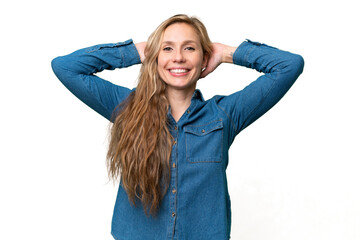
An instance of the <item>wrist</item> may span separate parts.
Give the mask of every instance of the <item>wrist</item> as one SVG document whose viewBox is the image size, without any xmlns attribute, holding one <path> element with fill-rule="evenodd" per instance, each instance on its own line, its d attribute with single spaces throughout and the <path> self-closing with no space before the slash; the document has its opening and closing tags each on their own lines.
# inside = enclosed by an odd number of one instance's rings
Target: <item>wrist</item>
<svg viewBox="0 0 360 240">
<path fill-rule="evenodd" d="M 232 47 L 230 46 L 224 45 L 222 57 L 222 62 L 225 63 L 233 63 L 233 54 L 235 53 L 236 49 L 236 47 Z"/>
<path fill-rule="evenodd" d="M 137 50 L 140 57 L 141 62 L 143 62 L 145 58 L 144 51 L 145 51 L 146 43 L 147 42 L 139 42 L 141 43 L 136 43 L 135 46 Z"/>
</svg>

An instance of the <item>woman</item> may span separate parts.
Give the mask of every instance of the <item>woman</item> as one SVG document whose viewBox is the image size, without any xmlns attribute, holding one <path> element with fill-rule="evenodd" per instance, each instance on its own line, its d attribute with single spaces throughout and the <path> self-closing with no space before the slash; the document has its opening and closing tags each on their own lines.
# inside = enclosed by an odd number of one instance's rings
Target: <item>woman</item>
<svg viewBox="0 0 360 240">
<path fill-rule="evenodd" d="M 301 73 L 304 63 L 301 56 L 287 52 L 255 42 L 245 41 L 237 48 L 218 43 L 211 43 L 204 26 L 198 19 L 182 15 L 176 15 L 163 22 L 152 34 L 146 43 L 133 44 L 131 40 L 121 43 L 96 45 L 53 60 L 52 65 L 55 74 L 66 87 L 81 100 L 103 116 L 113 122 L 107 160 L 110 178 L 121 180 L 114 210 L 112 225 L 112 235 L 118 240 L 151 239 L 225 240 L 230 238 L 231 212 L 225 171 L 228 163 L 228 150 L 236 135 L 262 115 L 280 100 Z M 230 63 L 255 69 L 264 74 L 245 88 L 228 96 L 216 96 L 205 102 L 196 85 L 198 79 L 206 76 L 217 68 L 221 63 Z M 131 90 L 111 83 L 92 74 L 107 69 L 123 68 L 142 63 L 138 84 L 136 88 Z"/>
</svg>

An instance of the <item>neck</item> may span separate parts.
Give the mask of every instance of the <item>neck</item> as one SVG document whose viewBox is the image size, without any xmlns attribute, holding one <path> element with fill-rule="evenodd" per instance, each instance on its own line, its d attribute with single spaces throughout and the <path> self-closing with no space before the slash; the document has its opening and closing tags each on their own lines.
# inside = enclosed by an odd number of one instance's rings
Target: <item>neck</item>
<svg viewBox="0 0 360 240">
<path fill-rule="evenodd" d="M 166 92 L 169 103 L 171 107 L 171 113 L 176 122 L 180 119 L 183 114 L 190 105 L 191 103 L 191 99 L 195 90 L 195 87 L 188 91 L 172 89 L 168 88 Z"/>
</svg>

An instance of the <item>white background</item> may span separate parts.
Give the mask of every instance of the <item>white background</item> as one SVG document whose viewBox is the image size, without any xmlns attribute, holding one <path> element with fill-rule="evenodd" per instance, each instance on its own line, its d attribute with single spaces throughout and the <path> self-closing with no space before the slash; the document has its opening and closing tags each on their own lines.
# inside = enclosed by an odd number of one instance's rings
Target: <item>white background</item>
<svg viewBox="0 0 360 240">
<path fill-rule="evenodd" d="M 49 65 L 53 58 L 93 44 L 123 41 L 131 37 L 136 42 L 147 40 L 148 35 L 164 20 L 178 12 L 198 16 L 206 25 L 212 40 L 235 46 L 247 38 L 300 54 L 306 59 L 304 72 L 288 93 L 274 108 L 237 137 L 230 151 L 230 162 L 227 170 L 232 207 L 232 239 L 261 240 L 312 240 L 356 240 L 360 239 L 360 199 L 359 106 L 360 100 L 359 53 L 359 8 L 355 1 L 299 1 L 262 0 L 252 1 L 186 1 L 155 1 L 75 0 L 35 1 L 8 1 L 0 5 L 1 39 L 1 80 L 0 95 L 1 113 L 0 136 L 1 140 L 0 163 L 0 239 L 8 240 L 17 239 L 111 239 L 110 228 L 117 187 L 107 181 L 105 162 L 107 143 L 108 122 L 78 100 L 57 80 Z M 215 94 L 228 94 L 241 89 L 260 75 L 255 71 L 232 65 L 223 65 L 198 84 L 207 100 Z M 126 69 L 104 72 L 99 75 L 124 86 L 134 87 L 138 73 L 139 65 Z"/>
</svg>

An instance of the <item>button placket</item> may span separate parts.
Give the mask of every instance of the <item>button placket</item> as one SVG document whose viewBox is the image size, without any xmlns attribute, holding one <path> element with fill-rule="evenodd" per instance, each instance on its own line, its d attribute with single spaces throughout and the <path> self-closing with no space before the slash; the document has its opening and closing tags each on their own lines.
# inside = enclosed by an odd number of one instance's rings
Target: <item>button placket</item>
<svg viewBox="0 0 360 240">
<path fill-rule="evenodd" d="M 173 142 L 170 163 L 172 167 L 171 168 L 171 176 L 169 188 L 169 197 L 170 203 L 169 208 L 170 218 L 170 222 L 171 222 L 168 229 L 168 235 L 169 239 L 173 239 L 174 235 L 173 236 L 176 222 L 176 217 L 177 193 L 176 195 L 177 189 L 177 163 L 176 165 L 177 159 L 176 160 L 178 148 L 177 150 L 178 140 L 178 126 L 174 124 L 171 128 L 170 126 L 171 133 L 173 138 Z"/>
</svg>

